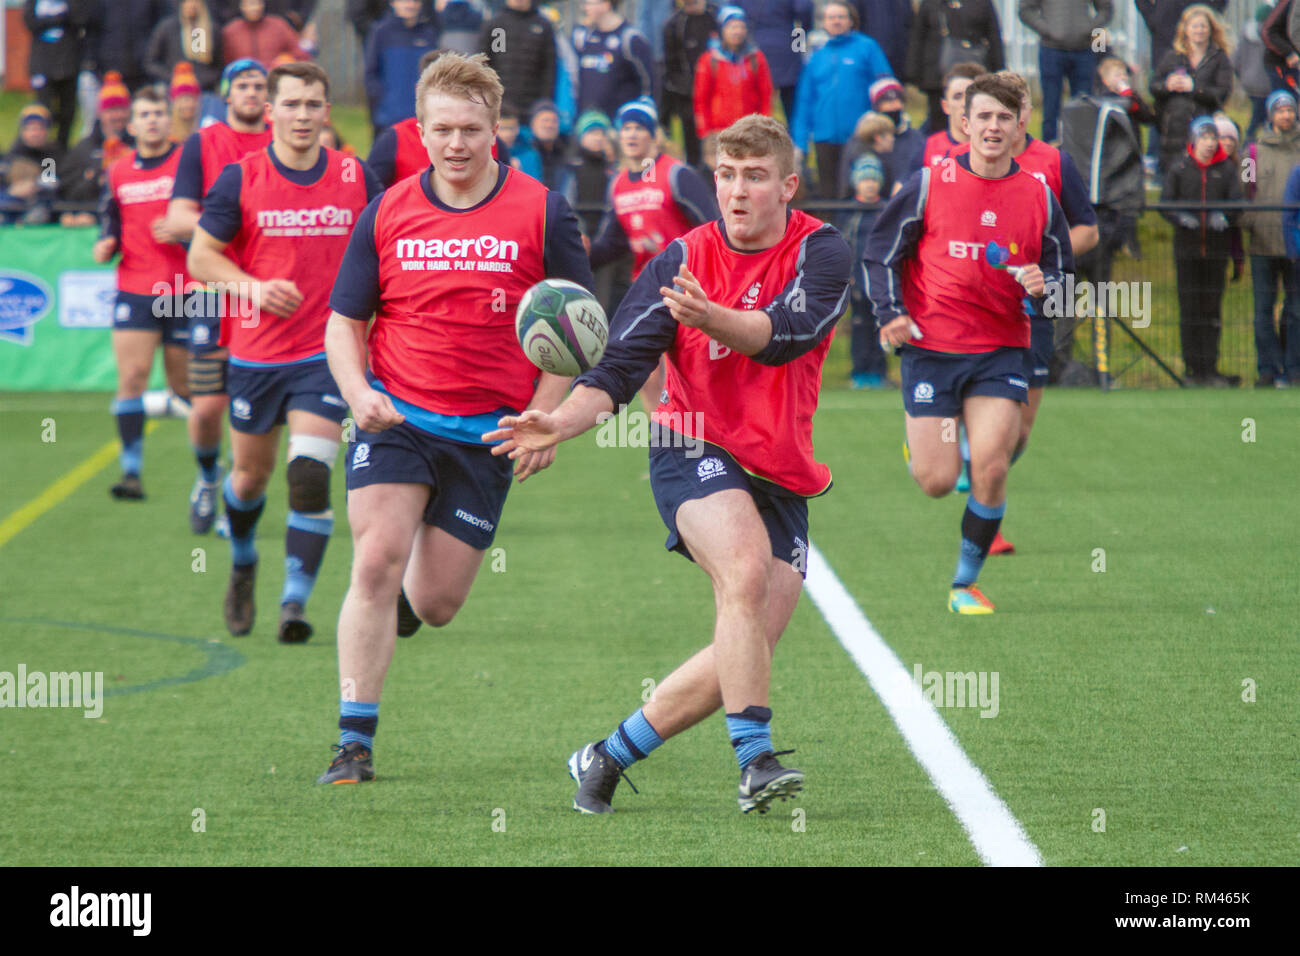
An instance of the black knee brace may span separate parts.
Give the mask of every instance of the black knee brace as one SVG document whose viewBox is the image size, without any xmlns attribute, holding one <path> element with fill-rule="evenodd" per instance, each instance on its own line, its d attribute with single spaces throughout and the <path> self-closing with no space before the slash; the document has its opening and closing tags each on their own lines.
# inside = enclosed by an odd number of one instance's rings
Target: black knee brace
<svg viewBox="0 0 1300 956">
<path fill-rule="evenodd" d="M 331 469 L 319 460 L 299 455 L 290 461 L 287 468 L 287 475 L 289 491 L 289 505 L 292 510 L 302 513 L 311 514 L 330 510 L 330 483 Z"/>
</svg>

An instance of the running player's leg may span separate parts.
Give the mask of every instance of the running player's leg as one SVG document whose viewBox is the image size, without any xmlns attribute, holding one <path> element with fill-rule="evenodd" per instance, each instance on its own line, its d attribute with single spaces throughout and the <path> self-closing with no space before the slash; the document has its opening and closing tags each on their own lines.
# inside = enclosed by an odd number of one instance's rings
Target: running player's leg
<svg viewBox="0 0 1300 956">
<path fill-rule="evenodd" d="M 411 607 L 421 620 L 435 627 L 446 626 L 464 604 L 487 550 L 475 548 L 439 527 L 423 525 L 416 534 L 402 584 Z"/>
<path fill-rule="evenodd" d="M 904 401 L 906 445 L 912 477 L 924 493 L 932 497 L 943 497 L 954 489 L 962 470 L 958 427 L 962 408 L 960 394 L 968 361 L 964 357 L 933 352 L 923 349 L 906 347 L 901 350 L 899 372 Z"/>
<path fill-rule="evenodd" d="M 910 465 L 912 477 L 924 493 L 935 498 L 944 497 L 953 490 L 961 473 L 962 465 L 957 434 L 957 419 L 951 416 L 905 414 L 905 431 L 911 458 Z"/>
<path fill-rule="evenodd" d="M 693 726 L 717 711 L 723 704 L 714 644 L 710 644 L 696 653 L 658 684 L 641 712 L 662 740 L 666 740 Z M 795 610 L 802 590 L 803 579 L 789 562 L 773 557 L 769 561 L 767 616 L 764 628 L 769 654 L 773 651 Z"/>
<path fill-rule="evenodd" d="M 1028 402 L 1022 406 L 1021 422 L 1016 444 L 1013 450 L 1012 459 L 1013 464 L 1020 457 L 1027 445 L 1028 440 L 1034 426 L 1039 409 L 1041 405 L 1044 391 L 1043 386 L 1031 387 L 1028 391 Z"/>
<path fill-rule="evenodd" d="M 122 449 L 120 455 L 122 479 L 110 490 L 115 498 L 138 499 L 143 497 L 140 479 L 142 464 L 144 423 L 145 419 L 143 396 L 152 366 L 154 353 L 161 339 L 161 332 L 136 328 L 122 329 L 117 328 L 112 331 L 111 339 L 117 370 L 118 383 L 112 408 Z"/>
<path fill-rule="evenodd" d="M 224 603 L 224 612 L 227 628 L 232 635 L 241 636 L 250 632 L 255 620 L 254 592 L 258 555 L 255 544 L 256 527 L 265 506 L 265 490 L 274 467 L 280 428 L 275 426 L 264 432 L 246 432 L 238 430 L 232 424 L 231 433 L 232 467 L 223 487 L 223 498 L 230 525 L 230 538 L 232 553 L 232 568 Z"/>
<path fill-rule="evenodd" d="M 961 522 L 961 545 L 949 602 L 950 610 L 966 614 L 992 612 L 993 606 L 974 586 L 1000 526 L 1006 505 L 1006 482 L 1013 450 L 1019 437 L 1022 419 L 1021 404 L 1011 399 L 988 395 L 972 395 L 965 400 L 963 413 L 971 449 L 971 493 Z"/>
<path fill-rule="evenodd" d="M 331 501 L 331 474 L 341 441 L 341 424 L 332 417 L 323 417 L 305 409 L 289 407 L 287 418 L 290 436 L 286 472 L 289 508 L 285 544 L 285 583 L 282 591 L 279 639 L 282 643 L 301 643 L 311 636 L 312 628 L 303 616 L 334 525 Z"/>
<path fill-rule="evenodd" d="M 165 378 L 169 389 L 175 396 L 188 404 L 189 400 L 188 365 L 188 350 L 184 344 L 168 344 L 164 342 L 163 358 Z"/>
<path fill-rule="evenodd" d="M 340 738 L 337 755 L 317 784 L 355 783 L 374 778 L 371 753 L 378 722 L 380 698 L 396 642 L 396 598 L 430 492 L 430 485 L 413 483 L 380 483 L 350 488 L 347 501 L 349 523 L 353 541 L 353 560 L 350 584 L 342 604 L 337 631 L 340 689 Z"/>
<path fill-rule="evenodd" d="M 740 671 L 760 679 L 728 696 L 728 724 L 742 769 L 760 755 L 771 752 L 767 681 L 772 652 L 797 604 L 807 537 L 807 511 L 804 499 L 776 499 L 750 486 L 732 459 L 716 457 L 712 469 L 700 469 L 688 459 L 684 469 L 674 454 L 662 448 L 652 454 L 651 467 L 657 502 L 671 532 L 667 546 L 697 560 L 714 581 L 716 618 L 714 643 L 692 656 L 659 684 L 647 705 L 633 712 L 604 740 L 587 746 L 570 757 L 570 773 L 580 783 L 573 807 L 587 813 L 606 813 L 621 770 L 650 754 L 668 738 L 696 724 L 724 704 L 722 670 L 736 671 L 737 637 L 756 626 L 761 653 L 757 662 L 741 653 Z M 803 775 L 773 763 L 771 768 L 760 762 L 764 780 L 746 798 L 745 809 L 760 808 L 784 791 L 765 787 L 774 780 L 793 791 Z M 691 481 L 702 473 L 705 481 L 740 484 L 698 498 L 690 497 L 704 489 Z M 743 557 L 742 568 L 735 567 L 737 555 Z"/>
<path fill-rule="evenodd" d="M 422 620 L 438 628 L 449 623 L 464 603 L 487 550 L 491 546 L 512 482 L 511 464 L 507 458 L 492 456 L 490 446 L 470 446 L 428 435 L 412 434 L 412 438 L 427 451 L 431 471 L 428 476 L 433 488 L 423 517 L 424 525 L 417 533 L 404 579 L 404 590 L 410 609 Z"/>
<path fill-rule="evenodd" d="M 193 532 L 202 534 L 210 530 L 216 517 L 220 476 L 218 461 L 220 455 L 222 422 L 228 403 L 226 387 L 227 356 L 224 350 L 205 350 L 191 342 L 188 364 L 187 378 L 191 409 L 187 422 L 187 431 L 198 468 L 198 473 L 190 498 L 190 523 Z M 192 335 L 198 326 L 191 326 Z"/>
</svg>

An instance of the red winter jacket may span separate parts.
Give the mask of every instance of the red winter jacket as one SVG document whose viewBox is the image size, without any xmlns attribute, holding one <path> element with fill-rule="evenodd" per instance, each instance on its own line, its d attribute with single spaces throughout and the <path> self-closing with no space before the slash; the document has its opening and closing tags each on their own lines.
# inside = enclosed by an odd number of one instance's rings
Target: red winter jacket
<svg viewBox="0 0 1300 956">
<path fill-rule="evenodd" d="M 739 62 L 732 62 L 714 48 L 700 56 L 694 78 L 694 108 L 697 133 L 701 138 L 724 129 L 741 117 L 754 113 L 772 116 L 773 85 L 769 68 L 761 50 L 750 49 Z"/>
</svg>

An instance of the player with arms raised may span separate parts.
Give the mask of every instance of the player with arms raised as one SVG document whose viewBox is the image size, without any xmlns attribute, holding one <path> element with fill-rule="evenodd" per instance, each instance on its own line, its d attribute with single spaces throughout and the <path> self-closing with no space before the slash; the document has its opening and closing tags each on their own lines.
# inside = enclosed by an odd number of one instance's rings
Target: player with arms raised
<svg viewBox="0 0 1300 956">
<path fill-rule="evenodd" d="M 354 543 L 353 571 L 338 623 L 341 734 L 336 756 L 318 784 L 345 784 L 374 779 L 372 750 L 382 688 L 396 642 L 396 608 L 403 586 L 417 617 L 434 626 L 447 625 L 464 603 L 500 520 L 511 479 L 510 461 L 496 457 L 481 436 L 503 415 L 534 407 L 548 412 L 562 400 L 570 380 L 540 372 L 526 358 L 515 335 L 515 309 L 526 291 L 545 277 L 565 278 L 589 288 L 592 280 L 576 217 L 561 194 L 491 158 L 504 88 L 484 57 L 446 53 L 425 69 L 416 88 L 417 115 L 430 164 L 425 173 L 399 181 L 363 212 L 334 286 L 326 345 L 330 366 L 359 426 L 348 466 L 348 514 Z M 519 457 L 514 475 L 521 481 L 552 462 L 551 449 Z"/>
<path fill-rule="evenodd" d="M 772 653 L 801 595 L 808 545 L 807 499 L 830 489 L 830 469 L 814 460 L 811 436 L 823 365 L 833 328 L 848 300 L 853 253 L 835 228 L 789 206 L 798 186 L 792 141 L 782 123 L 751 114 L 719 134 L 716 194 L 722 217 L 675 240 L 644 269 L 612 320 L 609 346 L 597 368 L 577 378 L 571 396 L 552 414 L 537 411 L 506 417 L 488 439 L 507 439 L 494 453 L 516 455 L 541 452 L 592 427 L 627 400 L 666 354 L 665 398 L 652 417 L 661 429 L 649 453 L 652 490 L 669 534 L 667 546 L 698 562 L 712 580 L 717 612 L 712 641 L 659 683 L 648 703 L 619 724 L 606 740 L 587 745 L 570 757 L 569 768 L 579 785 L 573 808 L 586 813 L 606 813 L 622 769 L 722 707 L 741 771 L 738 799 L 742 811 L 760 810 L 802 788 L 803 772 L 781 766 L 772 749 L 769 690 Z M 701 417 L 705 453 L 670 430 Z"/>
<path fill-rule="evenodd" d="M 975 79 L 966 90 L 964 119 L 971 149 L 933 169 L 924 168 L 910 179 L 880 214 L 865 254 L 869 293 L 875 307 L 883 347 L 902 347 L 901 377 L 912 476 L 926 494 L 940 498 L 953 490 L 962 469 L 955 420 L 964 419 L 970 445 L 972 493 L 962 520 L 960 555 L 949 598 L 949 610 L 965 614 L 992 614 L 994 606 L 974 585 L 1005 511 L 1007 470 L 1021 430 L 1021 407 L 1027 400 L 1025 357 L 1030 331 L 1023 304 L 1024 293 L 1041 298 L 1047 282 L 1059 282 L 1073 267 L 1069 231 L 1059 204 L 1047 186 L 1019 168 L 1012 158 L 1021 103 L 1020 91 L 1007 79 L 989 74 Z"/>
<path fill-rule="evenodd" d="M 185 251 L 169 234 L 164 224 L 181 149 L 168 140 L 170 118 L 167 97 L 147 87 L 134 95 L 128 129 L 136 140 L 136 149 L 110 167 L 105 189 L 102 234 L 92 251 L 96 262 L 108 262 L 120 249 L 112 342 L 118 373 L 118 387 L 113 409 L 122 446 L 122 479 L 110 489 L 116 499 L 143 499 L 141 478 L 145 406 L 143 397 L 157 347 L 162 343 L 167 381 L 174 393 L 187 397 L 185 343 L 188 336 L 185 315 L 157 315 L 155 286 L 160 276 L 172 277 L 184 271 Z"/>
<path fill-rule="evenodd" d="M 213 123 L 188 137 L 182 150 L 167 219 L 168 232 L 179 242 L 189 243 L 201 215 L 204 199 L 226 166 L 270 144 L 272 135 L 264 114 L 267 101 L 267 70 L 259 61 L 241 58 L 227 65 L 222 74 L 221 90 L 227 101 L 226 122 Z M 220 318 L 217 298 L 201 295 L 185 298 L 189 324 L 189 358 L 188 379 L 192 408 L 187 427 L 199 470 L 190 498 L 189 518 L 192 531 L 201 534 L 210 530 L 216 517 L 222 416 L 226 407 L 226 350 L 219 344 Z"/>
<path fill-rule="evenodd" d="M 355 222 L 370 200 L 383 188 L 358 159 L 319 146 L 320 132 L 329 119 L 329 80 L 315 63 L 295 62 L 275 68 L 268 77 L 273 143 L 225 168 L 208 194 L 189 254 L 189 269 L 199 281 L 220 283 L 226 295 L 234 288 L 254 307 L 251 319 L 227 316 L 223 321 L 221 342 L 229 348 L 228 388 L 231 398 L 232 470 L 224 485 L 224 501 L 231 529 L 232 569 L 224 604 L 225 622 L 232 635 L 248 634 L 255 619 L 254 589 L 258 557 L 253 539 L 277 453 L 280 427 L 287 422 L 290 431 L 287 474 L 290 507 L 285 548 L 286 577 L 281 599 L 279 640 L 285 644 L 306 641 L 313 631 L 303 615 L 333 527 L 329 476 L 338 450 L 346 408 L 324 358 L 328 287 L 321 277 L 336 275 Z"/>
</svg>

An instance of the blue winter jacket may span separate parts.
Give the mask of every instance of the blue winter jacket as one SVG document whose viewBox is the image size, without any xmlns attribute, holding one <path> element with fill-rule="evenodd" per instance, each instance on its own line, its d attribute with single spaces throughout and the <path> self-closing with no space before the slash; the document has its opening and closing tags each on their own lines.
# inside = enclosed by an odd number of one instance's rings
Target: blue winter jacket
<svg viewBox="0 0 1300 956">
<path fill-rule="evenodd" d="M 892 75 L 888 61 L 878 43 L 864 34 L 852 31 L 832 38 L 814 54 L 805 67 L 798 83 L 795 112 L 791 133 L 796 147 L 807 151 L 809 136 L 815 142 L 842 144 L 851 137 L 858 119 L 871 108 L 868 88 L 878 79 Z"/>
<path fill-rule="evenodd" d="M 391 12 L 372 27 L 366 43 L 365 81 L 373 125 L 381 129 L 415 115 L 415 87 L 419 78 L 418 63 L 425 53 L 437 48 L 439 33 L 437 24 L 422 16 L 411 29 L 399 18 Z"/>
</svg>

